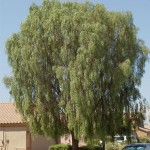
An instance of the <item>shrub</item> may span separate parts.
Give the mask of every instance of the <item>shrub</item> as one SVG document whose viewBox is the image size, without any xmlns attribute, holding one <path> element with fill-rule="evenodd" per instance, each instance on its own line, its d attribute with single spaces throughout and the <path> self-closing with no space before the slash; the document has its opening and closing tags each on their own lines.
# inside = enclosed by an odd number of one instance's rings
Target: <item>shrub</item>
<svg viewBox="0 0 150 150">
<path fill-rule="evenodd" d="M 150 143 L 150 138 L 146 137 L 141 137 L 139 138 L 140 142 L 145 143 Z"/>
<path fill-rule="evenodd" d="M 55 144 L 57 145 L 53 145 L 49 147 L 49 150 L 71 150 L 71 148 L 72 150 L 71 145 L 65 144 Z"/>
<path fill-rule="evenodd" d="M 110 142 L 106 144 L 106 146 L 107 150 L 118 150 L 120 146 L 118 145 L 120 144 L 113 142 L 115 143 Z"/>
<path fill-rule="evenodd" d="M 99 145 L 100 144 L 100 140 L 96 138 L 91 138 L 93 139 L 88 139 L 85 141 L 89 147 L 90 146 Z"/>
<path fill-rule="evenodd" d="M 53 145 L 49 147 L 49 150 L 72 150 L 72 149 L 71 145 L 63 144 L 55 144 L 57 145 Z M 97 145 L 95 146 L 85 146 L 79 147 L 79 150 L 102 150 L 101 146 Z"/>
<path fill-rule="evenodd" d="M 126 144 L 124 143 L 110 142 L 109 141 L 106 145 L 106 149 L 109 150 L 122 150 L 123 148 Z"/>
<path fill-rule="evenodd" d="M 84 146 L 79 148 L 79 150 L 102 150 L 101 146 L 97 145 L 98 146 Z"/>
</svg>

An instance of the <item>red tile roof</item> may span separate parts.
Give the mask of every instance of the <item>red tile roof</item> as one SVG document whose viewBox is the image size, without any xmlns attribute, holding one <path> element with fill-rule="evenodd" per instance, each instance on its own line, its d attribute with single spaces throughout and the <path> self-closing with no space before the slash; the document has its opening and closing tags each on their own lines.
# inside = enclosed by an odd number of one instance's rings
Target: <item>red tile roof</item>
<svg viewBox="0 0 150 150">
<path fill-rule="evenodd" d="M 25 123 L 21 117 L 21 116 L 16 110 L 16 108 L 15 103 L 7 102 L 9 103 L 0 103 L 0 125 L 9 124 L 20 124 Z"/>
</svg>

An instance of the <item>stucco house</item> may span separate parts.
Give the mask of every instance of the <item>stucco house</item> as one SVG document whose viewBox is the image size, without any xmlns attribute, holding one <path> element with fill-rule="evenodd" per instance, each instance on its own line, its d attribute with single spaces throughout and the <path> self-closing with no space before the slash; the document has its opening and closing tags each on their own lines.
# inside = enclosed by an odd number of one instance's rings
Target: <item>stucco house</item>
<svg viewBox="0 0 150 150">
<path fill-rule="evenodd" d="M 0 150 L 48 150 L 48 148 L 50 145 L 55 144 L 55 142 L 51 140 L 51 141 L 48 140 L 44 137 L 40 135 L 36 137 L 32 137 L 29 131 L 27 123 L 22 119 L 20 114 L 16 111 L 15 103 L 7 102 L 9 103 L 0 103 Z"/>
<path fill-rule="evenodd" d="M 65 135 L 60 137 L 60 143 L 65 144 L 73 145 L 72 144 L 72 136 L 69 134 L 65 134 Z M 85 138 L 80 138 L 78 145 L 79 143 L 79 147 L 84 146 L 86 146 L 87 145 L 84 139 Z"/>
<path fill-rule="evenodd" d="M 143 127 L 139 127 L 137 131 L 136 131 L 139 137 L 146 137 L 150 138 L 150 126 L 148 125 L 144 125 Z"/>
</svg>

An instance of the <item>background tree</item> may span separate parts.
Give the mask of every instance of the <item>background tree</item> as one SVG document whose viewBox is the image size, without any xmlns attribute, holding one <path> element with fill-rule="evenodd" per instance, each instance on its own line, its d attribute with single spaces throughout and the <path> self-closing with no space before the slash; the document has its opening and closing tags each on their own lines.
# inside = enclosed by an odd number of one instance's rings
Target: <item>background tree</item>
<svg viewBox="0 0 150 150">
<path fill-rule="evenodd" d="M 147 114 L 146 116 L 146 110 L 148 109 L 149 105 L 146 100 L 147 99 L 142 99 L 144 100 L 137 102 L 139 103 L 135 103 L 133 111 L 132 110 L 131 114 L 132 128 L 133 132 L 136 137 L 138 142 L 141 142 L 137 133 L 137 129 L 138 131 L 140 126 L 141 127 L 144 128 L 144 122 L 146 119 Z"/>
<path fill-rule="evenodd" d="M 130 133 L 131 122 L 129 118 L 130 113 L 134 105 L 136 100 L 140 98 L 138 87 L 141 83 L 141 79 L 143 75 L 145 62 L 147 60 L 148 50 L 142 41 L 137 39 L 137 30 L 133 22 L 131 13 L 109 12 L 100 4 L 68 2 L 62 3 L 58 1 L 52 1 L 44 0 L 42 6 L 38 6 L 34 4 L 30 7 L 30 11 L 25 22 L 21 24 L 20 31 L 16 33 L 7 41 L 6 46 L 8 56 L 8 60 L 12 69 L 12 75 L 11 79 L 5 78 L 7 85 L 9 85 L 12 95 L 16 103 L 18 109 L 28 122 L 32 132 L 43 134 L 49 137 L 57 138 L 61 135 L 68 132 L 72 134 L 73 150 L 78 149 L 78 141 L 81 136 L 88 138 L 99 138 L 105 141 L 105 137 L 110 134 L 112 137 L 117 133 L 122 132 L 118 129 L 123 126 L 123 119 L 125 117 Z M 124 113 L 129 114 L 124 116 Z"/>
</svg>

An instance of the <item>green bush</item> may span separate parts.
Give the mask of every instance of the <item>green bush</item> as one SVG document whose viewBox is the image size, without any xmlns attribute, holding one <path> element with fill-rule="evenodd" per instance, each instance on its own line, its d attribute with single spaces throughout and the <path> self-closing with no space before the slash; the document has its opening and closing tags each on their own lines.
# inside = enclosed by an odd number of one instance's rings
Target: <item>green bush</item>
<svg viewBox="0 0 150 150">
<path fill-rule="evenodd" d="M 71 145 L 63 144 L 55 144 L 57 145 L 53 145 L 49 147 L 49 150 L 72 150 L 72 146 Z M 94 146 L 85 146 L 79 147 L 79 150 L 102 150 L 102 148 L 98 145 Z"/>
<path fill-rule="evenodd" d="M 87 146 L 79 147 L 79 150 L 102 150 L 101 146 L 97 146 L 99 145 L 95 146 Z"/>
<path fill-rule="evenodd" d="M 57 145 L 53 145 L 49 147 L 49 150 L 71 150 L 71 148 L 72 150 L 71 145 L 65 144 L 55 144 Z"/>
<path fill-rule="evenodd" d="M 141 137 L 139 138 L 140 142 L 145 143 L 150 143 L 150 138 L 146 137 Z"/>
<path fill-rule="evenodd" d="M 106 149 L 109 150 L 118 150 L 119 148 L 119 144 L 114 142 L 114 143 L 109 142 L 109 143 L 106 144 Z"/>
<path fill-rule="evenodd" d="M 90 139 L 86 139 L 85 141 L 88 146 L 90 146 L 99 145 L 100 143 L 100 139 L 94 138 Z"/>
<path fill-rule="evenodd" d="M 111 142 L 107 142 L 109 143 L 106 143 L 106 149 L 109 150 L 122 150 L 125 145 L 128 145 L 124 143 Z"/>
</svg>

